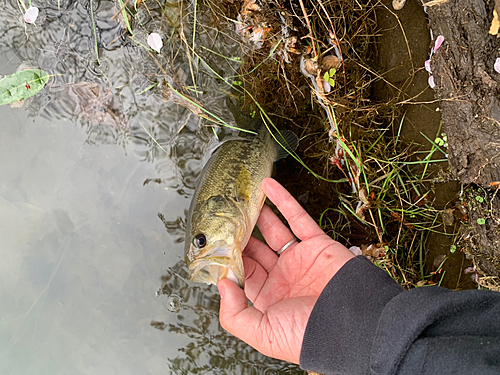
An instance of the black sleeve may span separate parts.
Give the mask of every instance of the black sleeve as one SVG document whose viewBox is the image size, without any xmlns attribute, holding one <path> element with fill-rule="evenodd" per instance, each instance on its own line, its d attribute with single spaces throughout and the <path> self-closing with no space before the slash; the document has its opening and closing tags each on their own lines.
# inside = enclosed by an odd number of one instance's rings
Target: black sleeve
<svg viewBox="0 0 500 375">
<path fill-rule="evenodd" d="M 300 362 L 302 368 L 328 374 L 500 374 L 500 293 L 477 290 L 454 292 L 438 287 L 421 287 L 406 292 L 383 271 L 361 256 L 347 262 L 332 279 L 320 296 L 308 321 L 301 351 Z"/>
</svg>

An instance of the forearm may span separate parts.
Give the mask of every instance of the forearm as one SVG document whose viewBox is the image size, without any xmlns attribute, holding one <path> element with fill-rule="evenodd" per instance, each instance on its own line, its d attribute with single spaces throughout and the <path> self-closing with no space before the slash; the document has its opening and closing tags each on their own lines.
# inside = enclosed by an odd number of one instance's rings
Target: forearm
<svg viewBox="0 0 500 375">
<path fill-rule="evenodd" d="M 500 298 L 500 293 L 476 291 L 453 292 L 437 287 L 425 287 L 406 292 L 384 272 L 362 257 L 357 257 L 346 264 L 332 279 L 319 298 L 310 317 L 304 338 L 301 355 L 301 367 L 327 374 L 343 373 L 362 374 L 422 373 L 452 369 L 452 373 L 471 373 L 471 369 L 487 364 L 497 374 L 499 370 L 500 362 Z M 482 373 L 487 373 L 488 369 L 480 367 Z"/>
</svg>

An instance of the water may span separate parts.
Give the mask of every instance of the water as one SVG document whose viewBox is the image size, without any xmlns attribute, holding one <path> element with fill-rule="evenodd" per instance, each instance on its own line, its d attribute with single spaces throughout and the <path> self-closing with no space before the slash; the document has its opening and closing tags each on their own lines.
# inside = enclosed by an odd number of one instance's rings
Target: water
<svg viewBox="0 0 500 375">
<path fill-rule="evenodd" d="M 221 118 L 231 119 L 224 105 L 226 84 L 211 73 L 206 64 L 217 67 L 217 72 L 227 77 L 235 74 L 237 63 L 197 49 L 206 62 L 188 59 L 179 31 L 182 18 L 185 41 L 191 41 L 192 6 L 182 2 L 149 2 L 149 11 L 142 9 L 139 15 L 142 25 L 134 25 L 135 42 L 121 35 L 125 29 L 113 17 L 117 9 L 112 1 L 93 1 L 92 6 L 97 26 L 99 64 L 97 60 L 89 0 L 32 1 L 41 11 L 36 25 L 24 25 L 20 1 L 8 0 L 0 13 L 0 74 L 8 75 L 23 67 L 38 67 L 53 75 L 46 88 L 19 108 L 0 106 L 0 374 L 7 374 L 248 374 L 299 373 L 296 367 L 264 357 L 221 329 L 218 322 L 219 297 L 215 288 L 189 282 L 183 260 L 183 228 L 185 215 L 211 132 L 187 104 L 174 93 L 158 89 L 165 82 L 180 86 L 194 86 L 190 95 Z M 228 56 L 238 56 L 240 51 L 231 34 L 218 34 L 206 21 L 210 17 L 199 5 L 197 42 Z M 151 31 L 160 32 L 164 41 L 163 56 L 155 55 L 157 62 L 140 45 Z M 146 90 L 159 82 L 158 88 Z"/>
</svg>

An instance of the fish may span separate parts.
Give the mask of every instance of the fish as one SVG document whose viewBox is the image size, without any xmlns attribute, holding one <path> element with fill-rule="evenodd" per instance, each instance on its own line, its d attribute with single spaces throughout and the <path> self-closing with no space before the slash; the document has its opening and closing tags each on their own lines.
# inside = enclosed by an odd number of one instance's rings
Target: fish
<svg viewBox="0 0 500 375">
<path fill-rule="evenodd" d="M 257 134 L 243 137 L 228 138 L 211 155 L 200 174 L 197 185 L 188 211 L 185 241 L 185 258 L 191 281 L 209 284 L 215 284 L 223 278 L 228 278 L 243 288 L 245 278 L 242 253 L 249 240 L 265 200 L 265 196 L 261 184 L 265 177 L 271 177 L 274 161 L 287 155 L 297 147 L 298 139 L 294 133 L 286 131 L 272 135 L 263 123 L 254 126 Z"/>
</svg>

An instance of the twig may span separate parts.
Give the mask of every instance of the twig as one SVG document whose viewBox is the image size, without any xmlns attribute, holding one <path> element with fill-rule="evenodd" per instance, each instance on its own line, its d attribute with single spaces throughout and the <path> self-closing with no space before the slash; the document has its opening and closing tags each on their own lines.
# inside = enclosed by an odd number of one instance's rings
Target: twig
<svg viewBox="0 0 500 375">
<path fill-rule="evenodd" d="M 307 37 L 311 38 L 312 42 L 312 46 L 314 54 L 313 58 L 314 57 L 315 59 L 318 55 L 316 49 L 312 28 L 304 5 L 303 2 L 303 0 L 299 0 L 300 5 L 306 22 L 309 32 L 309 34 L 305 37 Z"/>
</svg>

